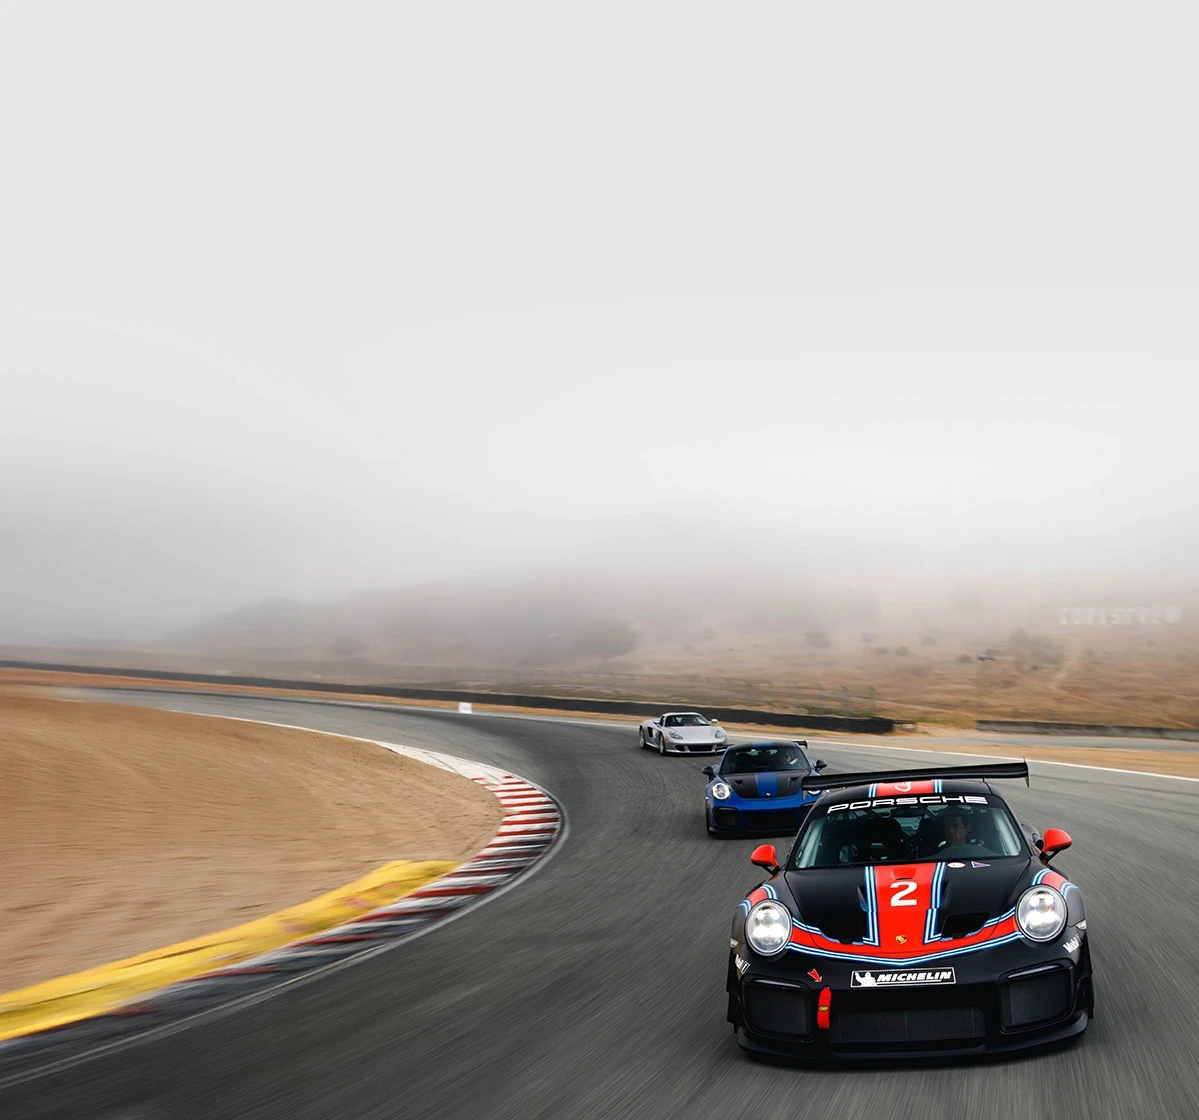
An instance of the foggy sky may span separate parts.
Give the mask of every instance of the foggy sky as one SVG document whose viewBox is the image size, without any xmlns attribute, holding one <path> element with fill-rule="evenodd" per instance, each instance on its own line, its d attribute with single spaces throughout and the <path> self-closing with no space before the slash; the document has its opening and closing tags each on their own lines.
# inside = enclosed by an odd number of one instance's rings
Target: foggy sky
<svg viewBox="0 0 1199 1120">
<path fill-rule="evenodd" d="M 768 566 L 806 579 L 887 587 L 909 580 L 1185 580 L 1199 555 L 1199 329 L 1194 17 L 1180 6 L 1104 12 L 1082 4 L 978 11 L 947 4 L 796 11 L 781 5 L 462 5 L 104 4 L 7 4 L 0 8 L 0 478 L 0 642 L 149 637 L 260 596 L 332 597 L 366 587 L 558 566 L 602 572 Z"/>
</svg>

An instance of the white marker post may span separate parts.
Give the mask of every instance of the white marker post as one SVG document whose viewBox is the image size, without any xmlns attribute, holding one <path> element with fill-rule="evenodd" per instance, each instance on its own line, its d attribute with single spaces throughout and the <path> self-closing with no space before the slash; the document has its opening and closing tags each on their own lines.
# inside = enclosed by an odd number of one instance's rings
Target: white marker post
<svg viewBox="0 0 1199 1120">
<path fill-rule="evenodd" d="M 461 714 L 472 714 L 473 711 L 471 702 L 458 702 L 458 712 Z"/>
</svg>

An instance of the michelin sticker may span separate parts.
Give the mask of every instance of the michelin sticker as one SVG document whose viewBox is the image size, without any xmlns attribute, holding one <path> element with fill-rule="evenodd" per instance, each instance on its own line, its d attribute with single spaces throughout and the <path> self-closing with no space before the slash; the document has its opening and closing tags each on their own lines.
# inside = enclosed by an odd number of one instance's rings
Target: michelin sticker
<svg viewBox="0 0 1199 1120">
<path fill-rule="evenodd" d="M 943 985 L 956 983 L 954 968 L 941 968 L 939 969 L 904 971 L 853 971 L 851 975 L 851 988 L 874 988 L 925 985 Z"/>
</svg>

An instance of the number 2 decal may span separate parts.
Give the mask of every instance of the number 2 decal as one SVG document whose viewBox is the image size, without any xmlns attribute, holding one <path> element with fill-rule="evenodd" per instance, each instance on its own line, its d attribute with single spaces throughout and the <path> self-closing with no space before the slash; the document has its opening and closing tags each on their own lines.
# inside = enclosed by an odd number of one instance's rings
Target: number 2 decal
<svg viewBox="0 0 1199 1120">
<path fill-rule="evenodd" d="M 896 881 L 891 884 L 891 890 L 896 893 L 892 895 L 891 906 L 914 906 L 918 904 L 916 899 L 908 897 L 916 891 L 917 883 L 913 881 Z"/>
</svg>

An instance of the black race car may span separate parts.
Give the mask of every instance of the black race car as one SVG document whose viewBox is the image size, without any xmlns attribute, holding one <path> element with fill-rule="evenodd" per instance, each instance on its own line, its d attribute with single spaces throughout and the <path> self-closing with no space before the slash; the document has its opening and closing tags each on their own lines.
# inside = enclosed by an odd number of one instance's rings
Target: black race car
<svg viewBox="0 0 1199 1120">
<path fill-rule="evenodd" d="M 750 858 L 772 876 L 741 901 L 734 916 L 727 978 L 728 1016 L 743 1049 L 817 1060 L 969 1055 L 1020 1050 L 1072 1038 L 1083 1033 L 1094 1013 L 1094 990 L 1083 900 L 1079 889 L 1047 864 L 1072 841 L 1063 830 L 1048 829 L 1043 838 L 1021 826 L 990 782 L 1002 778 L 1029 778 L 1025 762 L 970 767 L 804 776 L 803 789 L 825 791 L 809 812 L 787 857 L 780 862 L 773 845 L 761 845 Z"/>
</svg>

